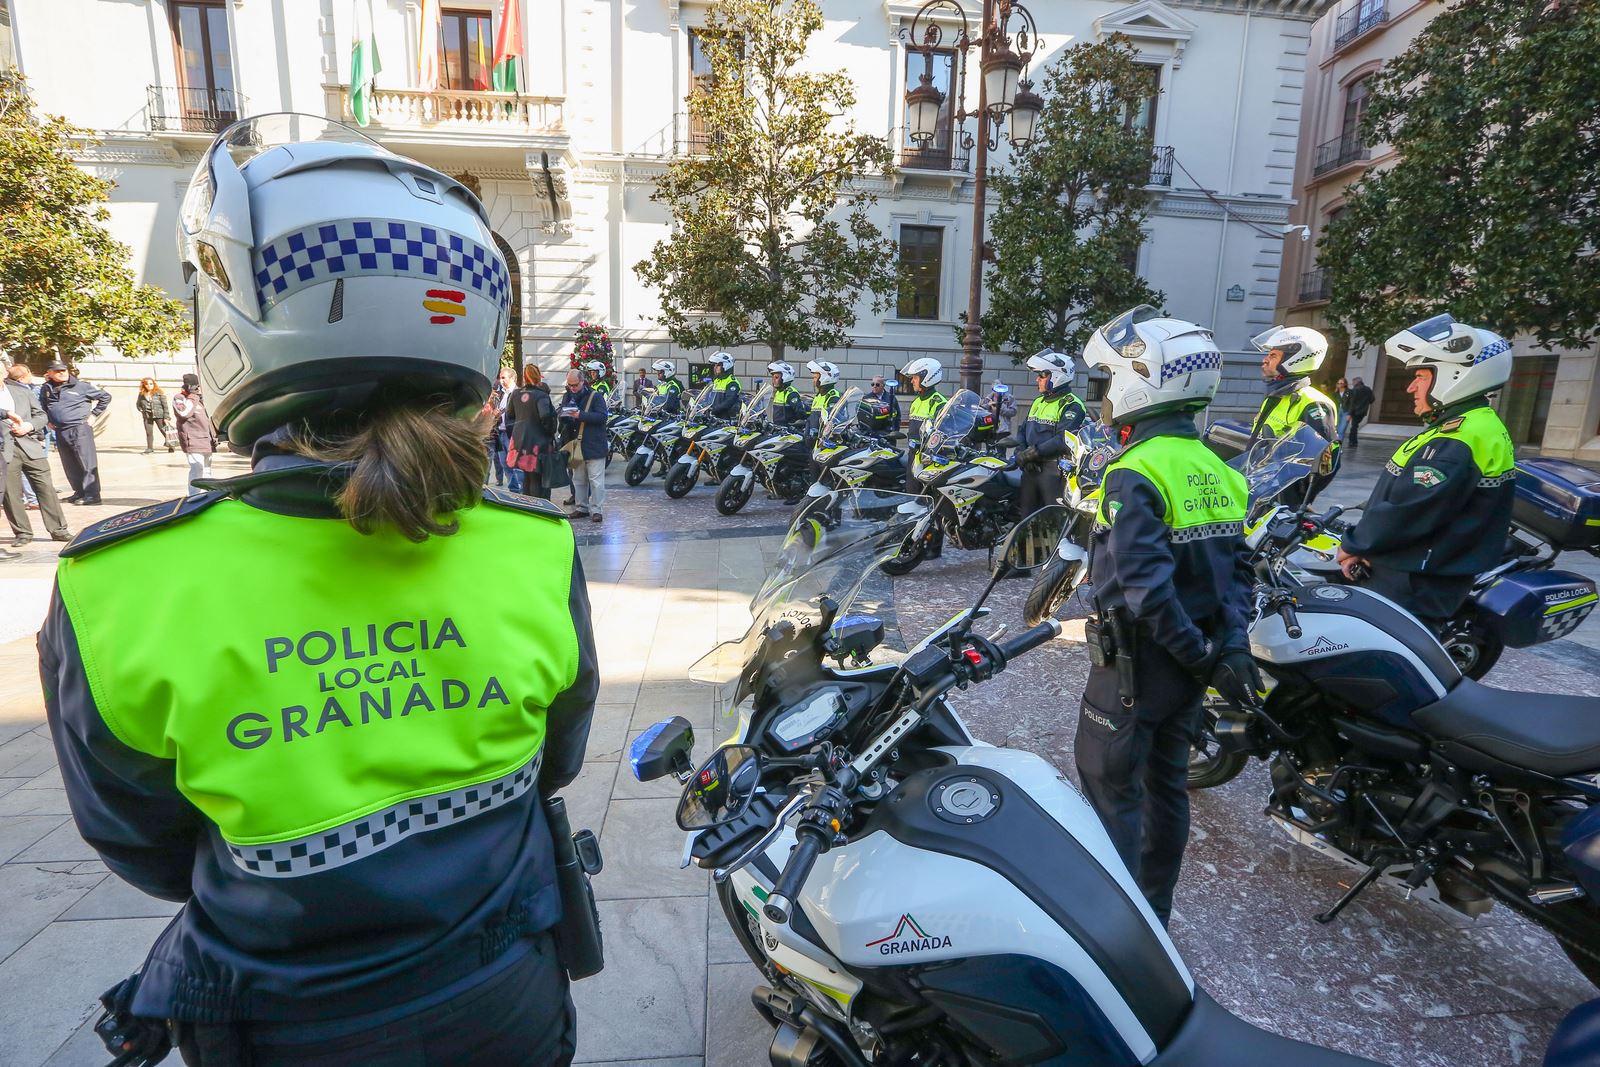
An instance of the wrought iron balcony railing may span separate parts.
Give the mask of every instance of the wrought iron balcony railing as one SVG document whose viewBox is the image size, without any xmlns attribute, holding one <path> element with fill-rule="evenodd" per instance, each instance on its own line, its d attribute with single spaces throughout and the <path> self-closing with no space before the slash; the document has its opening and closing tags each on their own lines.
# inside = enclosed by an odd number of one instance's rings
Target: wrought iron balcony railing
<svg viewBox="0 0 1600 1067">
<path fill-rule="evenodd" d="M 147 123 L 152 132 L 218 133 L 248 111 L 245 98 L 230 89 L 191 88 L 167 86 L 147 86 Z"/>
<path fill-rule="evenodd" d="M 1325 269 L 1318 268 L 1301 274 L 1299 288 L 1299 300 L 1303 303 L 1328 300 L 1331 292 Z"/>
<path fill-rule="evenodd" d="M 970 151 L 962 146 L 957 139 L 954 144 L 951 130 L 938 131 L 932 141 L 923 146 L 910 143 L 909 128 L 908 124 L 902 128 L 900 143 L 900 167 L 909 170 L 949 172 L 967 172 L 970 160 Z"/>
<path fill-rule="evenodd" d="M 1370 159 L 1371 149 L 1363 144 L 1359 134 L 1351 133 L 1319 145 L 1316 150 L 1313 169 L 1313 176 L 1319 176 L 1355 161 Z"/>
<path fill-rule="evenodd" d="M 1171 187 L 1174 165 L 1174 149 L 1170 146 L 1156 146 L 1153 150 L 1151 170 L 1147 181 L 1148 185 Z"/>
<path fill-rule="evenodd" d="M 1337 19 L 1335 25 L 1334 47 L 1339 48 L 1372 29 L 1388 20 L 1387 3 L 1360 2 L 1355 8 L 1340 15 Z"/>
</svg>

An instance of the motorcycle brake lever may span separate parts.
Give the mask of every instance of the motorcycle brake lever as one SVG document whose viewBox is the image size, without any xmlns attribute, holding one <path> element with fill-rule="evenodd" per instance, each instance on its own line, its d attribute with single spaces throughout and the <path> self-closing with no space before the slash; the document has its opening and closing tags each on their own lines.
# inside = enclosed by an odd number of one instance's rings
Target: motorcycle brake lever
<svg viewBox="0 0 1600 1067">
<path fill-rule="evenodd" d="M 713 879 L 719 883 L 726 881 L 731 875 L 749 864 L 756 857 L 765 852 L 782 833 L 788 822 L 804 805 L 811 796 L 811 789 L 804 788 L 797 791 L 778 812 L 771 827 L 745 852 L 724 866 L 713 871 Z"/>
</svg>

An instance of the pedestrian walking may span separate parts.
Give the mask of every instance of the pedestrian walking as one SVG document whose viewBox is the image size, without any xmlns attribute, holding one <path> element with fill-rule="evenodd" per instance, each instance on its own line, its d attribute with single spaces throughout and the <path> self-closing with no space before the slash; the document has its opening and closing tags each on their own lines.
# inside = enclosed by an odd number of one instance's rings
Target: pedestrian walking
<svg viewBox="0 0 1600 1067">
<path fill-rule="evenodd" d="M 508 367 L 501 367 L 494 385 L 482 409 L 488 425 L 485 442 L 495 487 L 505 487 L 508 471 L 505 461 L 505 454 L 508 438 L 505 420 L 509 397 L 516 387 L 515 371 Z"/>
<path fill-rule="evenodd" d="M 1355 377 L 1347 398 L 1349 416 L 1348 429 L 1348 446 L 1353 449 L 1358 446 L 1358 432 L 1360 424 L 1365 421 L 1375 398 L 1372 391 L 1360 377 Z"/>
<path fill-rule="evenodd" d="M 1332 395 L 1337 407 L 1338 414 L 1337 437 L 1342 446 L 1346 443 L 1349 430 L 1350 417 L 1348 405 L 1349 401 L 1350 387 L 1346 378 L 1339 378 Z"/>
<path fill-rule="evenodd" d="M 203 399 L 198 375 L 192 372 L 183 375 L 183 388 L 175 398 L 172 405 L 175 413 L 178 443 L 188 463 L 188 494 L 194 495 L 202 491 L 194 485 L 196 479 L 212 477 L 211 462 L 216 445 L 217 437 Z"/>
<path fill-rule="evenodd" d="M 554 444 L 557 421 L 549 389 L 544 382 L 543 372 L 535 363 L 529 362 L 523 367 L 523 385 L 511 394 L 508 406 L 510 429 L 506 463 L 520 474 L 519 484 L 512 491 L 548 500 L 550 487 L 545 481 L 551 468 L 551 452 Z"/>
<path fill-rule="evenodd" d="M 141 380 L 139 393 L 136 399 L 136 406 L 142 418 L 146 440 L 145 454 L 153 453 L 157 432 L 169 453 L 177 447 L 170 429 L 171 412 L 167 398 L 155 379 L 147 377 Z"/>
<path fill-rule="evenodd" d="M 47 366 L 40 399 L 51 429 L 55 429 L 63 468 L 73 492 L 65 501 L 72 504 L 95 505 L 101 504 L 101 489 L 96 448 L 91 420 L 99 416 L 111 402 L 111 394 L 74 376 L 67 364 L 58 360 Z"/>
<path fill-rule="evenodd" d="M 574 504 L 573 518 L 589 517 L 593 523 L 602 523 L 605 498 L 606 459 L 608 448 L 606 396 L 585 381 L 576 369 L 567 374 L 567 386 L 560 413 L 562 446 L 567 452 Z"/>
<path fill-rule="evenodd" d="M 20 547 L 35 539 L 28 510 L 39 510 L 47 533 L 54 541 L 69 542 L 71 538 L 48 460 L 46 416 L 31 382 L 31 373 L 26 366 L 18 364 L 9 368 L 0 393 L 0 403 L 8 402 L 20 421 L 12 423 L 6 446 L 10 449 L 9 460 L 3 479 L 3 508 L 13 535 L 12 547 Z M 30 509 L 28 489 L 32 490 L 34 505 Z"/>
</svg>

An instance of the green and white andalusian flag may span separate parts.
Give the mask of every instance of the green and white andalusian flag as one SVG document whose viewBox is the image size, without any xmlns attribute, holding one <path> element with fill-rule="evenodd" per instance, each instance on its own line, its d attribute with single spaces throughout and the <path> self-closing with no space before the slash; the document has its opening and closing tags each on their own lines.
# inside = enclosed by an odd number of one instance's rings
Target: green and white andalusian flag
<svg viewBox="0 0 1600 1067">
<path fill-rule="evenodd" d="M 369 126 L 371 98 L 376 76 L 381 69 L 373 27 L 371 0 L 353 0 L 353 23 L 350 78 L 350 103 L 352 114 L 361 127 Z"/>
<path fill-rule="evenodd" d="M 519 77 L 518 62 L 522 55 L 522 35 L 519 0 L 504 0 L 494 58 L 492 81 L 494 91 L 516 93 L 524 88 Z"/>
</svg>

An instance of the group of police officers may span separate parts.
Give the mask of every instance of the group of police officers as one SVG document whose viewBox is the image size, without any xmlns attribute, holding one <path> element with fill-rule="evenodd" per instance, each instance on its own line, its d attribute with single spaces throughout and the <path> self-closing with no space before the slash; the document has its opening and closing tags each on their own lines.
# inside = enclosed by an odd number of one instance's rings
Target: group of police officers
<svg viewBox="0 0 1600 1067">
<path fill-rule="evenodd" d="M 498 361 L 506 298 L 483 206 L 454 179 L 368 144 L 273 142 L 224 134 L 198 168 L 178 236 L 197 283 L 197 347 L 220 430 L 252 458 L 252 473 L 170 506 L 143 509 L 90 527 L 64 553 L 40 649 L 46 706 L 71 806 L 82 836 L 130 883 L 185 904 L 137 976 L 107 995 L 113 1032 L 157 1058 L 170 1040 L 190 1064 L 565 1063 L 573 1056 L 573 1015 L 552 927 L 562 913 L 544 797 L 568 785 L 579 772 L 599 678 L 581 564 L 561 512 L 542 501 L 484 489 L 481 501 L 434 495 L 435 514 L 406 509 L 393 474 L 476 486 L 484 456 L 471 425 Z M 1108 373 L 1104 418 L 1122 444 L 1104 476 L 1089 560 L 1094 604 L 1076 750 L 1082 785 L 1155 912 L 1167 920 L 1188 830 L 1187 761 L 1206 687 L 1245 703 L 1261 688 L 1246 639 L 1251 581 L 1244 554 L 1245 482 L 1200 440 L 1194 418 L 1216 395 L 1223 359 L 1208 329 L 1139 306 L 1097 330 L 1082 357 Z M 1486 398 L 1509 378 L 1508 343 L 1443 315 L 1395 334 L 1384 348 L 1416 372 L 1410 391 L 1427 428 L 1395 451 L 1340 556 L 1349 571 L 1430 621 L 1449 615 L 1506 535 L 1513 469 L 1511 441 Z M 1039 393 L 1015 438 L 1025 513 L 1061 495 L 1057 459 L 1089 413 L 1071 390 L 1071 359 L 1048 350 L 1028 359 Z M 1280 436 L 1306 423 L 1335 447 L 1333 402 L 1308 384 L 1327 352 L 1316 332 L 1292 326 L 1259 337 L 1269 393 L 1253 432 Z M 373 254 L 285 267 L 282 258 L 321 240 L 336 250 L 386 219 L 391 233 L 416 223 L 474 269 L 452 326 L 404 315 L 455 261 Z M 775 421 L 820 420 L 839 397 L 839 368 L 817 359 L 808 403 L 789 363 L 770 365 Z M 946 402 L 938 361 L 919 357 L 902 368 L 913 448 Z M 491 597 L 461 597 L 481 579 L 482 561 L 532 554 L 561 566 L 509 568 Z M 715 355 L 713 415 L 734 418 L 741 404 L 731 356 Z M 898 404 L 878 379 L 857 417 L 880 432 L 899 423 Z M 168 596 L 153 606 L 127 574 L 172 574 Z M 674 366 L 655 363 L 663 405 L 682 405 Z M 371 522 L 372 506 L 403 518 L 397 529 Z M 438 446 L 408 448 L 397 426 Z"/>
</svg>

